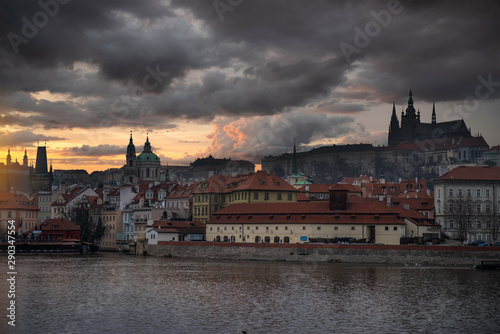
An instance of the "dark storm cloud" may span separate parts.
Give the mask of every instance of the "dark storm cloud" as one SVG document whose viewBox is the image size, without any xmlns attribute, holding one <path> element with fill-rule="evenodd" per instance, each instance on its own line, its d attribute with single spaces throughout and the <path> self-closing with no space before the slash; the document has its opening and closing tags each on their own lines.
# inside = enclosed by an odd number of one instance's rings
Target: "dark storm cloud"
<svg viewBox="0 0 500 334">
<path fill-rule="evenodd" d="M 388 8 L 389 1 L 244 1 L 221 16 L 214 7 L 214 1 L 136 1 L 130 0 L 74 1 L 59 5 L 58 12 L 25 43 L 17 44 L 17 54 L 8 36 L 12 33 L 22 36 L 23 17 L 32 22 L 35 14 L 43 10 L 37 1 L 4 1 L 0 6 L 0 121 L 4 124 L 57 128 L 119 126 L 141 126 L 147 128 L 171 128 L 176 119 L 212 120 L 216 116 L 239 116 L 270 115 L 300 107 L 313 107 L 328 113 L 354 113 L 368 110 L 367 104 L 404 102 L 409 86 L 413 87 L 416 101 L 461 101 L 476 90 L 478 75 L 500 82 L 499 7 L 498 2 L 400 1 L 401 12 L 391 15 L 389 23 L 353 56 L 355 63 L 349 63 L 339 46 L 342 42 L 355 45 L 355 26 L 363 30 L 368 22 L 374 21 L 372 11 L 379 13 Z M 39 100 L 29 94 L 41 91 L 64 94 L 65 98 L 58 101 Z M 490 99 L 499 98 L 497 86 Z"/>
<path fill-rule="evenodd" d="M 27 130 L 20 130 L 22 131 L 9 132 L 11 131 L 4 132 L 0 132 L 0 147 L 7 147 L 12 148 L 19 147 L 21 148 L 26 147 L 30 147 L 34 146 L 37 141 L 53 141 L 64 140 L 65 138 L 58 137 L 54 136 L 46 136 L 42 134 L 38 134 Z"/>
<path fill-rule="evenodd" d="M 103 145 L 92 146 L 88 145 L 83 145 L 79 147 L 70 147 L 64 148 L 63 153 L 71 154 L 69 156 L 83 156 L 92 157 L 109 156 L 122 155 L 124 151 L 123 147 L 115 145 L 110 145 L 107 144 Z"/>
</svg>

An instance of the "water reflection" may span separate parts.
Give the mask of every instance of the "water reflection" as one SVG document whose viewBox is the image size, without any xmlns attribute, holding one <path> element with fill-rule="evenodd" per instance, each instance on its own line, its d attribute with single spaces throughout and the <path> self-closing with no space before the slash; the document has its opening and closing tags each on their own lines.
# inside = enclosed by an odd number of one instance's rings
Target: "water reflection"
<svg viewBox="0 0 500 334">
<path fill-rule="evenodd" d="M 393 333 L 410 332 L 497 332 L 500 309 L 500 272 L 484 272 L 463 268 L 435 268 L 348 264 L 308 264 L 275 262 L 187 260 L 103 254 L 97 257 L 59 256 L 26 256 L 18 258 L 17 307 L 17 325 L 14 331 L 3 322 L 0 326 L 0 331 L 12 333 L 120 333 L 130 332 L 153 333 L 273 333 L 344 333 L 375 332 Z M 1 281 L 2 294 L 6 295 L 6 282 Z"/>
</svg>

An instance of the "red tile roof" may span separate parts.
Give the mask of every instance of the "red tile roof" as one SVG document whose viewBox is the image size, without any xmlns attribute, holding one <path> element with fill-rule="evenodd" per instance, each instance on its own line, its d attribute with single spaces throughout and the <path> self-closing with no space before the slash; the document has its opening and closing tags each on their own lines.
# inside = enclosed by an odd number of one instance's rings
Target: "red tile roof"
<svg viewBox="0 0 500 334">
<path fill-rule="evenodd" d="M 300 192 L 319 193 L 329 193 L 330 190 L 345 190 L 352 193 L 362 193 L 361 189 L 351 184 L 308 184 L 310 185 L 305 185 L 300 188 L 299 189 Z M 307 186 L 309 190 L 307 192 L 306 190 Z"/>
<path fill-rule="evenodd" d="M 42 231 L 63 231 L 61 230 L 70 231 L 80 231 L 80 226 L 76 225 L 75 223 L 71 221 L 65 220 L 58 218 L 60 219 L 48 219 L 43 222 L 39 227 Z"/>
<path fill-rule="evenodd" d="M 450 180 L 469 180 L 492 181 L 500 181 L 500 167 L 492 167 L 460 166 L 448 172 L 435 180 L 435 181 Z"/>
<path fill-rule="evenodd" d="M 6 193 L 0 193 L 0 210 L 5 209 L 14 209 L 25 210 L 38 211 L 39 209 L 36 201 L 31 200 L 25 196 L 20 194 Z"/>
<path fill-rule="evenodd" d="M 234 204 L 228 206 L 214 213 L 214 215 L 235 215 L 243 213 L 248 214 L 262 215 L 283 214 L 345 214 L 349 215 L 354 214 L 394 214 L 386 204 L 373 199 L 358 198 L 360 197 L 349 197 L 347 210 L 330 210 L 328 201 L 301 202 L 293 203 L 276 203 Z"/>
<path fill-rule="evenodd" d="M 500 145 L 495 146 L 492 147 L 487 151 L 491 152 L 496 151 L 500 151 Z"/>
<path fill-rule="evenodd" d="M 258 190 L 277 191 L 284 191 L 297 192 L 298 190 L 279 177 L 273 172 L 259 171 L 254 173 L 235 176 L 214 175 L 206 181 L 200 183 L 200 187 L 193 192 L 198 193 L 230 193 L 236 191 Z"/>
</svg>

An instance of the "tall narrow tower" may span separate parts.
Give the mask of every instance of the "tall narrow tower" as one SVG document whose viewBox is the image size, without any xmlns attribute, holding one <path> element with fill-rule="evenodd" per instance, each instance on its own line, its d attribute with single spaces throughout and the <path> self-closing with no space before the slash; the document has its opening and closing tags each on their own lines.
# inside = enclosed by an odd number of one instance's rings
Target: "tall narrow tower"
<svg viewBox="0 0 500 334">
<path fill-rule="evenodd" d="M 7 166 L 12 164 L 11 156 L 10 151 L 10 147 L 8 150 L 8 154 L 6 160 L 6 164 Z"/>
<path fill-rule="evenodd" d="M 400 140 L 400 130 L 399 121 L 396 114 L 395 104 L 393 101 L 393 109 L 390 123 L 389 127 L 388 144 L 390 146 L 396 146 L 399 144 Z"/>
<path fill-rule="evenodd" d="M 136 162 L 136 153 L 135 146 L 133 142 L 132 131 L 130 133 L 130 137 L 128 147 L 127 145 L 126 160 L 125 165 L 122 167 L 124 179 L 124 182 L 134 185 L 138 183 L 138 170 Z"/>
<path fill-rule="evenodd" d="M 26 149 L 25 148 L 25 153 L 23 159 L 23 166 L 27 167 L 28 165 L 28 158 Z"/>
<path fill-rule="evenodd" d="M 31 192 L 46 191 L 52 191 L 53 176 L 52 172 L 48 172 L 47 153 L 46 146 L 38 146 L 37 151 L 36 163 L 34 172 L 31 175 Z"/>
<path fill-rule="evenodd" d="M 435 102 L 433 101 L 432 119 L 432 124 L 436 124 L 436 117 L 435 106 Z"/>
<path fill-rule="evenodd" d="M 413 142 L 414 136 L 414 131 L 418 124 L 420 124 L 420 118 L 415 109 L 413 105 L 412 92 L 411 87 L 410 89 L 408 103 L 406 110 L 406 114 L 402 115 L 401 126 L 401 141 L 406 142 Z"/>
</svg>

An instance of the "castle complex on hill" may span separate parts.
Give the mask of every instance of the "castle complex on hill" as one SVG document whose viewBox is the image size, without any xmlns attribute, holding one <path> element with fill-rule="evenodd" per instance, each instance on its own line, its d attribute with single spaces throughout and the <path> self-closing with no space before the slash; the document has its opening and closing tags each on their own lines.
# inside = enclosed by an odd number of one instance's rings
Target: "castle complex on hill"
<svg viewBox="0 0 500 334">
<path fill-rule="evenodd" d="M 413 104 L 412 92 L 410 88 L 408 103 L 406 113 L 402 110 L 401 117 L 401 127 L 397 118 L 395 104 L 393 104 L 393 109 L 389 127 L 388 146 L 395 147 L 401 143 L 415 143 L 427 140 L 456 137 L 461 138 L 468 138 L 472 137 L 463 120 L 436 123 L 436 116 L 435 105 L 433 102 L 432 119 L 431 123 L 422 123 L 420 119 L 420 111 L 416 111 Z"/>
<path fill-rule="evenodd" d="M 398 121 L 394 103 L 390 122 L 388 136 L 388 146 L 376 147 L 371 144 L 337 145 L 319 147 L 305 152 L 282 154 L 278 156 L 268 156 L 262 159 L 262 168 L 268 171 L 272 171 L 283 177 L 291 175 L 294 171 L 294 164 L 298 164 L 299 171 L 311 177 L 315 183 L 336 182 L 345 177 L 352 177 L 364 174 L 385 178 L 389 181 L 394 181 L 400 178 L 411 178 L 415 177 L 432 179 L 438 176 L 440 167 L 454 164 L 477 163 L 489 147 L 482 136 L 472 136 L 463 119 L 459 120 L 437 123 L 435 104 L 433 106 L 431 123 L 421 123 L 420 113 L 414 106 L 412 91 L 410 89 L 407 109 L 401 113 L 401 122 Z"/>
</svg>

